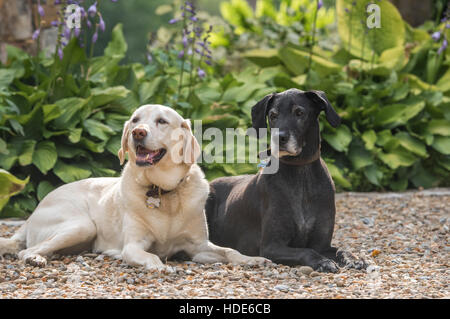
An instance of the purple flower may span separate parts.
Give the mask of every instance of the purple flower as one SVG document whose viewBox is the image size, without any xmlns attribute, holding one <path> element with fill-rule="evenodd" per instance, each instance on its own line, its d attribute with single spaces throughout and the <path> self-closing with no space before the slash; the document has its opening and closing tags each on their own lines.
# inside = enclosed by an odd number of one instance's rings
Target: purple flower
<svg viewBox="0 0 450 319">
<path fill-rule="evenodd" d="M 82 18 L 85 18 L 87 14 L 86 13 L 85 9 L 82 7 L 80 7 L 80 14 Z"/>
<path fill-rule="evenodd" d="M 80 28 L 75 28 L 74 31 L 75 38 L 76 36 L 78 38 L 80 34 L 81 30 Z"/>
<path fill-rule="evenodd" d="M 444 39 L 441 46 L 438 50 L 438 52 L 437 50 L 438 55 L 442 54 L 443 51 L 447 48 L 448 44 L 448 43 L 447 39 Z"/>
<path fill-rule="evenodd" d="M 105 23 L 101 16 L 100 15 L 99 26 L 100 29 L 103 33 L 105 30 Z"/>
<path fill-rule="evenodd" d="M 441 32 L 439 31 L 435 31 L 437 32 L 434 32 L 431 36 L 434 41 L 438 41 L 439 40 L 441 36 Z"/>
<path fill-rule="evenodd" d="M 35 30 L 32 36 L 32 39 L 35 40 L 38 38 L 39 38 L 40 34 L 40 31 L 42 30 L 38 29 L 36 30 Z"/>
<path fill-rule="evenodd" d="M 445 27 L 445 28 L 450 29 L 450 23 L 447 23 Z"/>
<path fill-rule="evenodd" d="M 206 75 L 205 71 L 198 67 L 197 72 L 197 73 L 200 78 L 204 78 Z"/>
<path fill-rule="evenodd" d="M 92 17 L 94 17 L 96 15 L 97 11 L 97 2 L 94 3 L 94 4 L 90 6 L 88 10 L 88 14 Z"/>
<path fill-rule="evenodd" d="M 55 0 L 54 3 L 54 5 L 60 5 L 61 4 L 61 0 Z"/>
<path fill-rule="evenodd" d="M 179 52 L 177 56 L 180 60 L 182 58 L 184 57 L 184 50 L 183 50 Z"/>
<path fill-rule="evenodd" d="M 71 36 L 71 29 L 70 29 L 66 27 L 64 29 L 64 37 L 69 40 Z"/>
<path fill-rule="evenodd" d="M 320 10 L 323 6 L 323 0 L 319 0 L 317 4 L 317 10 Z"/>
<path fill-rule="evenodd" d="M 194 16 L 193 16 L 189 19 L 192 21 L 197 22 L 198 20 L 198 18 Z"/>
<path fill-rule="evenodd" d="M 92 27 L 92 24 L 88 18 L 86 21 L 86 22 L 89 29 Z"/>
<path fill-rule="evenodd" d="M 188 39 L 186 35 L 184 35 L 182 39 L 182 43 L 185 48 L 187 47 L 188 43 Z"/>
<path fill-rule="evenodd" d="M 344 8 L 345 12 L 348 13 L 351 11 L 347 8 Z"/>
<path fill-rule="evenodd" d="M 115 3 L 119 0 L 110 0 Z"/>
<path fill-rule="evenodd" d="M 45 12 L 43 8 L 39 3 L 38 5 L 38 12 L 41 17 L 43 17 L 45 14 Z"/>
<path fill-rule="evenodd" d="M 211 66 L 212 64 L 213 63 L 209 60 L 205 60 L 205 62 L 206 64 Z"/>
<path fill-rule="evenodd" d="M 152 63 L 153 59 L 152 55 L 150 53 L 146 53 L 148 54 L 146 55 L 148 63 Z"/>
<path fill-rule="evenodd" d="M 174 19 L 176 18 L 169 20 L 169 24 L 174 24 L 178 22 L 180 20 L 178 19 Z"/>
<path fill-rule="evenodd" d="M 58 55 L 60 60 L 62 60 L 64 55 L 62 48 L 58 48 Z"/>
<path fill-rule="evenodd" d="M 55 21 L 51 21 L 51 25 L 54 27 L 56 27 L 61 23 L 57 20 L 53 20 Z"/>
<path fill-rule="evenodd" d="M 92 43 L 96 43 L 98 38 L 98 32 L 97 31 L 93 34 L 92 39 Z"/>
</svg>

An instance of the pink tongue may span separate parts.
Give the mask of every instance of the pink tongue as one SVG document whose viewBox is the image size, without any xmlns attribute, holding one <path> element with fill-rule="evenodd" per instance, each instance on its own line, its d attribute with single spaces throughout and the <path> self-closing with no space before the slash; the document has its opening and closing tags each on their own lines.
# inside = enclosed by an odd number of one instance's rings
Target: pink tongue
<svg viewBox="0 0 450 319">
<path fill-rule="evenodd" d="M 153 163 L 153 159 L 159 154 L 159 151 L 150 151 L 149 153 L 145 154 L 138 154 L 137 157 L 139 161 L 144 161 L 149 163 Z"/>
</svg>

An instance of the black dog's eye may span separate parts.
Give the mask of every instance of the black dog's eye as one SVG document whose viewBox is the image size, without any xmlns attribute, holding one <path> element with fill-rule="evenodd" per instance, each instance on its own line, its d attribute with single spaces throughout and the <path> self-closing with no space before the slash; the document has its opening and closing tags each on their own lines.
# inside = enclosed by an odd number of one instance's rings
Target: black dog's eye
<svg viewBox="0 0 450 319">
<path fill-rule="evenodd" d="M 137 117 L 133 118 L 132 121 L 133 123 L 137 123 L 139 120 L 139 118 Z"/>
<path fill-rule="evenodd" d="M 273 121 L 277 119 L 278 115 L 277 113 L 271 113 L 269 116 L 270 120 Z"/>
<path fill-rule="evenodd" d="M 302 111 L 304 110 L 298 109 L 295 111 L 295 115 L 299 117 L 303 116 L 304 112 Z"/>
<path fill-rule="evenodd" d="M 169 123 L 165 120 L 161 118 L 160 117 L 157 121 L 158 124 L 167 124 Z"/>
</svg>

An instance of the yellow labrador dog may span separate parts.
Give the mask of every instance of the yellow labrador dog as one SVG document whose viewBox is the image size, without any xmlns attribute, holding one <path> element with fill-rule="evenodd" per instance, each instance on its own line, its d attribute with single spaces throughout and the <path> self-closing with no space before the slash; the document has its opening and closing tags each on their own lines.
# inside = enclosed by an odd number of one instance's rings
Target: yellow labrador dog
<svg viewBox="0 0 450 319">
<path fill-rule="evenodd" d="M 224 262 L 251 264 L 260 264 L 268 261 L 264 258 L 244 256 L 235 250 L 214 245 L 209 241 L 204 207 L 209 191 L 209 186 L 201 170 L 195 161 L 200 154 L 200 148 L 191 131 L 189 120 L 185 120 L 171 108 L 160 105 L 145 105 L 138 108 L 124 126 L 119 157 L 122 165 L 128 152 L 128 159 L 120 178 L 90 178 L 61 186 L 47 195 L 22 227 L 9 239 L 0 238 L 0 255 L 7 253 L 18 253 L 19 258 L 28 263 L 38 266 L 46 266 L 46 257 L 54 253 L 75 253 L 85 249 L 121 258 L 130 265 L 143 266 L 148 269 L 164 269 L 163 260 L 180 251 L 186 252 L 194 261 L 203 263 Z"/>
</svg>

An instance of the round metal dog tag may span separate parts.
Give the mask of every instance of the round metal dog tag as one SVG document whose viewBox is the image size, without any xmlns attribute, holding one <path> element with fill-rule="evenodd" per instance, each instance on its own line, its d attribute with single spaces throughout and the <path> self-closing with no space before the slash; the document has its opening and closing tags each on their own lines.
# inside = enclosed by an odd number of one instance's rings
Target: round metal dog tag
<svg viewBox="0 0 450 319">
<path fill-rule="evenodd" d="M 146 204 L 147 208 L 153 209 L 154 208 L 159 208 L 160 204 L 160 198 L 148 197 L 146 201 Z"/>
</svg>

